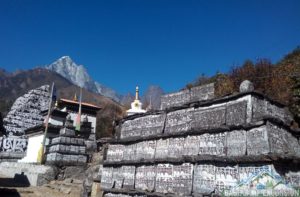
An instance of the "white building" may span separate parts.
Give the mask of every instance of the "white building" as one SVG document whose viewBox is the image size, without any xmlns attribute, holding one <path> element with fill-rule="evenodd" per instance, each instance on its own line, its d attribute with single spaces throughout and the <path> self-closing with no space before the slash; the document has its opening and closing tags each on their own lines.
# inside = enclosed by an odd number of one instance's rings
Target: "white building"
<svg viewBox="0 0 300 197">
<path fill-rule="evenodd" d="M 90 103 L 83 102 L 81 103 L 82 105 L 81 122 L 83 122 L 83 119 L 86 118 L 88 119 L 88 122 L 91 122 L 92 129 L 92 133 L 96 133 L 96 120 L 97 112 L 102 108 L 100 107 Z M 76 120 L 75 122 L 79 109 L 79 102 L 75 100 L 64 99 L 60 99 L 58 103 L 58 109 L 59 107 L 62 111 L 66 111 L 71 117 L 71 120 L 73 120 L 73 125 L 76 126 Z"/>
</svg>

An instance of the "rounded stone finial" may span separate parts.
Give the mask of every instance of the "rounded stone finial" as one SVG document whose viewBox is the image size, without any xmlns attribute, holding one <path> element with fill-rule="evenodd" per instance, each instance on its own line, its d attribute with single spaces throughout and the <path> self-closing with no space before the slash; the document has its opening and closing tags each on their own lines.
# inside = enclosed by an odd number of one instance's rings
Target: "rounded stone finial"
<svg viewBox="0 0 300 197">
<path fill-rule="evenodd" d="M 71 115 L 69 113 L 66 118 L 69 122 L 71 119 Z"/>
<path fill-rule="evenodd" d="M 241 93 L 246 92 L 250 92 L 254 90 L 254 86 L 253 83 L 248 80 L 244 80 L 240 85 L 239 90 Z"/>
<path fill-rule="evenodd" d="M 65 125 L 67 127 L 72 127 L 73 125 L 73 123 L 71 119 L 71 115 L 69 113 L 66 118 Z"/>
<path fill-rule="evenodd" d="M 88 118 L 87 115 L 86 115 L 83 120 L 83 122 L 88 122 Z"/>
</svg>

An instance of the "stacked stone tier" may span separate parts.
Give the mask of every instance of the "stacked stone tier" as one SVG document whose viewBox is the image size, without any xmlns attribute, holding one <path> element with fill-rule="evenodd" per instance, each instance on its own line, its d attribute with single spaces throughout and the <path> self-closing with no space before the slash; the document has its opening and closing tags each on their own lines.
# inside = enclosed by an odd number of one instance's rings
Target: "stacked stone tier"
<svg viewBox="0 0 300 197">
<path fill-rule="evenodd" d="M 188 162 L 211 161 L 236 162 L 249 162 L 258 161 L 265 162 L 281 160 L 294 160 L 300 159 L 300 149 L 298 141 L 290 133 L 286 132 L 281 128 L 271 122 L 267 122 L 266 125 L 259 126 L 248 130 L 234 130 L 229 132 L 195 135 L 189 135 L 185 137 L 174 137 L 155 140 L 150 140 L 127 144 L 109 144 L 104 164 L 107 165 L 141 164 L 167 162 L 173 163 Z"/>
<path fill-rule="evenodd" d="M 155 165 L 123 166 L 121 167 L 107 167 L 102 169 L 101 186 L 107 192 L 106 196 L 122 194 L 126 196 L 198 196 L 201 194 L 222 194 L 226 196 L 298 196 L 299 190 L 294 188 L 299 188 L 299 173 L 288 171 L 282 171 L 282 166 L 270 164 L 239 164 L 235 165 L 225 164 L 211 164 L 213 163 L 197 164 L 186 163 L 174 165 L 174 164 L 163 163 Z M 278 185 L 280 189 L 276 190 L 254 190 L 257 188 L 251 188 L 257 177 L 262 178 L 272 177 L 270 184 Z"/>
<path fill-rule="evenodd" d="M 46 163 L 50 164 L 69 165 L 82 165 L 86 164 L 88 157 L 86 153 L 86 148 L 84 139 L 75 135 L 75 131 L 72 129 L 66 128 L 62 128 L 60 131 L 60 135 L 56 137 L 51 139 L 51 143 L 47 146 L 46 151 L 47 156 L 46 157 Z"/>
</svg>

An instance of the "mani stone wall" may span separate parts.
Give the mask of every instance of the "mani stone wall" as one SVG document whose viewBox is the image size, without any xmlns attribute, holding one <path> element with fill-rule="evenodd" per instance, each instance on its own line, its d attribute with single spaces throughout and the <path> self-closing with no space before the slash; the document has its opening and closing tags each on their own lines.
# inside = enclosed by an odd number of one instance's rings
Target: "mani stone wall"
<svg viewBox="0 0 300 197">
<path fill-rule="evenodd" d="M 88 156 L 86 153 L 86 149 L 85 140 L 83 137 L 79 137 L 75 135 L 75 130 L 72 128 L 62 127 L 64 128 L 61 128 L 59 136 L 52 138 L 50 143 L 47 148 L 46 153 L 46 164 L 52 164 L 60 166 L 73 165 L 71 166 L 80 165 L 84 165 L 86 164 L 88 160 Z"/>
<path fill-rule="evenodd" d="M 25 130 L 32 127 L 42 124 L 43 120 L 43 116 L 41 115 L 41 111 L 45 111 L 48 107 L 49 97 L 49 85 L 45 85 L 38 88 L 31 90 L 27 93 L 20 97 L 16 99 L 11 108 L 11 109 L 7 115 L 3 120 L 5 129 L 7 134 L 12 135 L 23 135 Z"/>
<path fill-rule="evenodd" d="M 162 111 L 126 118 L 118 125 L 115 139 L 108 146 L 101 174 L 101 186 L 105 192 L 105 196 L 194 196 L 214 194 L 228 196 L 299 196 L 300 180 L 300 168 L 298 164 L 300 160 L 300 148 L 298 135 L 288 127 L 292 119 L 281 104 L 274 102 L 255 92 L 247 92 L 224 98 L 206 101 L 201 98 L 210 99 L 210 96 L 204 97 L 199 96 L 199 101 L 192 100 L 188 101 L 181 106 L 172 105 L 172 99 L 168 100 L 168 104 L 166 108 L 162 98 Z"/>
</svg>

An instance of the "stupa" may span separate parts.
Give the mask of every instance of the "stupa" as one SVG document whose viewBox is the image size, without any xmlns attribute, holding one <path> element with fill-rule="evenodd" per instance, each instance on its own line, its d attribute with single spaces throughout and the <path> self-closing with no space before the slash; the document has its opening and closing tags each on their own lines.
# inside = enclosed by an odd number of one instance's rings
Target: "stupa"
<svg viewBox="0 0 300 197">
<path fill-rule="evenodd" d="M 147 111 L 143 109 L 142 108 L 142 103 L 139 99 L 139 90 L 138 86 L 136 86 L 136 90 L 135 99 L 131 104 L 131 109 L 127 110 L 127 115 L 129 116 L 135 114 L 141 113 L 145 113 Z"/>
</svg>

